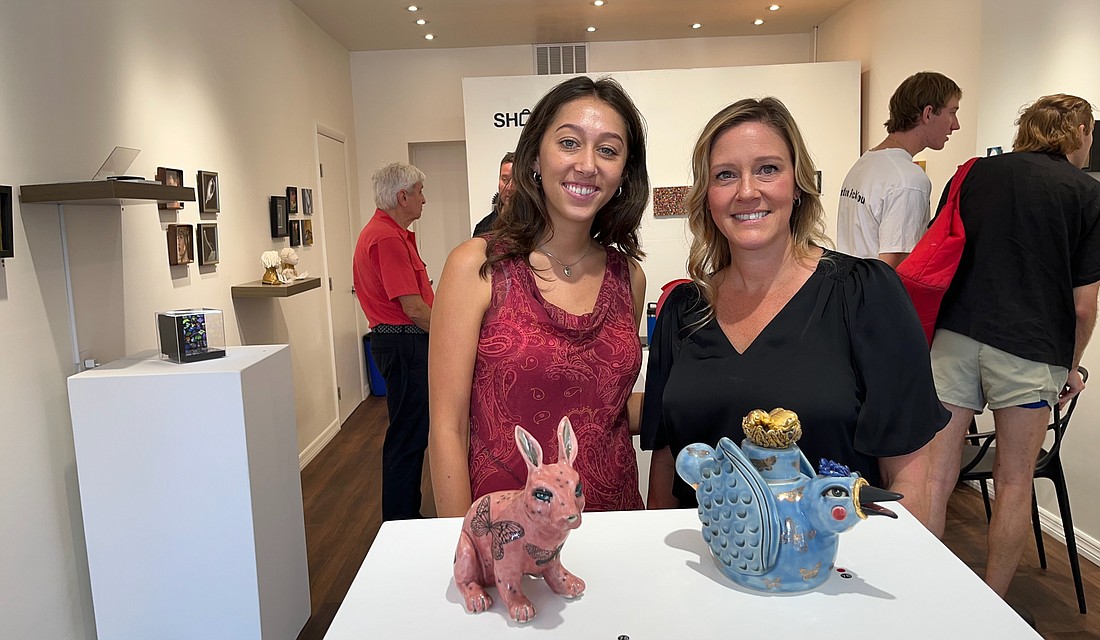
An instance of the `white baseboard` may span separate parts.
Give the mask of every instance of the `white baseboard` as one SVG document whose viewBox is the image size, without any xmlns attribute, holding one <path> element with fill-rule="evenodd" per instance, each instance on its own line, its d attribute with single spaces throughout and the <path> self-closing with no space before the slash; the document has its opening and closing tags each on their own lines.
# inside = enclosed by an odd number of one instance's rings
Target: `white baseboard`
<svg viewBox="0 0 1100 640">
<path fill-rule="evenodd" d="M 1084 533 L 1078 528 L 1074 527 L 1075 538 L 1078 549 L 1078 555 L 1088 560 L 1094 564 L 1100 566 L 1100 541 Z M 1063 523 L 1060 517 L 1044 508 L 1039 507 L 1039 519 L 1042 530 L 1065 545 L 1065 539 Z M 980 484 L 976 481 L 969 481 L 965 483 L 976 491 L 980 492 Z M 995 490 L 993 484 L 989 482 L 989 492 L 991 499 L 995 497 Z"/>
<path fill-rule="evenodd" d="M 334 420 L 331 424 L 318 435 L 299 455 L 300 470 L 305 468 L 324 448 L 340 430 L 340 424 L 339 420 Z"/>
</svg>

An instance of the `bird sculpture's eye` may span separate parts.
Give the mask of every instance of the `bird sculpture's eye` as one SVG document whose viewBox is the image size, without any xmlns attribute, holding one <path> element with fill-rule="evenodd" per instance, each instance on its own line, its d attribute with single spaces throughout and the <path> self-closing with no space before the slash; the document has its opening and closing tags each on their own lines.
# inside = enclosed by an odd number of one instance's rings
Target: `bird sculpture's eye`
<svg viewBox="0 0 1100 640">
<path fill-rule="evenodd" d="M 831 487 L 826 489 L 822 493 L 822 497 L 835 498 L 845 498 L 849 497 L 849 493 L 846 488 L 838 487 Z"/>
<path fill-rule="evenodd" d="M 532 495 L 538 500 L 545 502 L 550 502 L 553 494 L 548 490 L 544 488 L 537 488 L 533 490 Z"/>
<path fill-rule="evenodd" d="M 582 483 L 578 482 L 575 492 L 575 496 L 579 498 L 583 495 L 583 490 Z"/>
</svg>

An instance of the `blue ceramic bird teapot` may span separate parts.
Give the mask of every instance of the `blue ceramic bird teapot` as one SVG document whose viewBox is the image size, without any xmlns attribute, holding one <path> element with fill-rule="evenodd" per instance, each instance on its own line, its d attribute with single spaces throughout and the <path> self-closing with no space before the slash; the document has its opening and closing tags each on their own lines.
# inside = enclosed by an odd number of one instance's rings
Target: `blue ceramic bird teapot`
<svg viewBox="0 0 1100 640">
<path fill-rule="evenodd" d="M 701 442 L 683 448 L 676 460 L 677 474 L 695 488 L 703 536 L 721 573 L 739 585 L 756 590 L 791 593 L 813 589 L 827 581 L 836 560 L 839 535 L 870 515 L 898 516 L 874 501 L 894 501 L 904 496 L 870 486 L 858 473 L 850 473 L 848 467 L 823 459 L 816 474 L 796 443 L 801 435 L 801 426 L 796 413 L 778 407 L 770 413 L 755 409 L 742 421 L 746 437 L 739 449 L 729 438 L 720 439 L 717 450 Z"/>
</svg>

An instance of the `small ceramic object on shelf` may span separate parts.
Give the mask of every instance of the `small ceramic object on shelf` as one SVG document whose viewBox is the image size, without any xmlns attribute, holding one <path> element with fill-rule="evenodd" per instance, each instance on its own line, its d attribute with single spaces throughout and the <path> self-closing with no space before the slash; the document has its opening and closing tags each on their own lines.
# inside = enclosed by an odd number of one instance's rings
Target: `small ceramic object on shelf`
<svg viewBox="0 0 1100 640">
<path fill-rule="evenodd" d="M 284 247 L 279 252 L 281 263 L 281 274 L 287 282 L 294 280 L 298 277 L 296 266 L 298 264 L 299 258 L 295 250 L 289 247 Z"/>
<path fill-rule="evenodd" d="M 262 278 L 262 284 L 280 284 L 281 280 L 279 270 L 281 264 L 281 260 L 278 252 L 272 250 L 263 252 L 260 257 L 261 263 L 265 268 L 265 272 Z"/>
<path fill-rule="evenodd" d="M 476 500 L 465 516 L 455 556 L 454 569 L 455 582 L 464 600 L 467 611 L 478 614 L 493 605 L 486 588 L 495 585 L 513 620 L 526 623 L 535 617 L 537 611 L 521 589 L 523 575 L 541 575 L 549 589 L 564 597 L 571 598 L 581 595 L 585 588 L 585 582 L 562 567 L 560 552 L 570 531 L 580 526 L 585 502 L 580 478 L 572 465 L 577 455 L 576 442 L 569 418 L 562 418 L 557 430 L 559 460 L 553 464 L 543 464 L 543 454 L 539 442 L 519 425 L 515 429 L 515 442 L 529 470 L 524 489 L 491 493 Z"/>
<path fill-rule="evenodd" d="M 839 535 L 870 515 L 898 516 L 874 501 L 896 501 L 904 496 L 873 487 L 856 473 L 850 473 L 848 467 L 823 459 L 816 474 L 796 443 L 801 435 L 801 423 L 794 412 L 779 408 L 769 413 L 755 409 L 742 421 L 746 437 L 739 449 L 729 438 L 720 439 L 717 450 L 701 443 L 690 445 L 678 454 L 675 466 L 680 477 L 695 487 L 703 536 L 721 573 L 739 585 L 761 591 L 791 593 L 815 589 L 827 580 L 835 564 Z"/>
</svg>

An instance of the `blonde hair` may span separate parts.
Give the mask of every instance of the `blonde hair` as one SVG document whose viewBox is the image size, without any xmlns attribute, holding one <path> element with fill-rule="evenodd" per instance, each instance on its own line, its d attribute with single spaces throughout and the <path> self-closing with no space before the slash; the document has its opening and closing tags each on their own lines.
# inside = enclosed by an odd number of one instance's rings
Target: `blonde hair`
<svg viewBox="0 0 1100 640">
<path fill-rule="evenodd" d="M 1081 145 L 1077 127 L 1084 124 L 1086 133 L 1092 132 L 1094 124 L 1092 105 L 1084 99 L 1066 94 L 1055 94 L 1042 97 L 1032 104 L 1024 108 L 1016 122 L 1017 128 L 1013 146 L 1013 151 L 1026 152 L 1054 153 L 1065 155 L 1077 150 Z"/>
<path fill-rule="evenodd" d="M 689 227 L 693 236 L 688 259 L 688 272 L 703 294 L 708 308 L 698 324 L 705 323 L 712 315 L 716 295 L 712 279 L 715 274 L 730 265 L 732 257 L 729 244 L 711 217 L 707 199 L 711 178 L 711 153 L 716 140 L 727 130 L 744 123 L 761 123 L 770 127 L 785 141 L 793 162 L 796 187 L 800 193 L 793 207 L 790 222 L 794 253 L 797 258 L 807 259 L 812 256 L 814 246 L 833 246 L 825 232 L 824 212 L 816 182 L 815 168 L 808 149 L 793 118 L 781 101 L 773 97 L 746 99 L 738 101 L 717 113 L 704 128 L 694 148 L 692 160 L 694 180 L 686 199 Z"/>
</svg>

